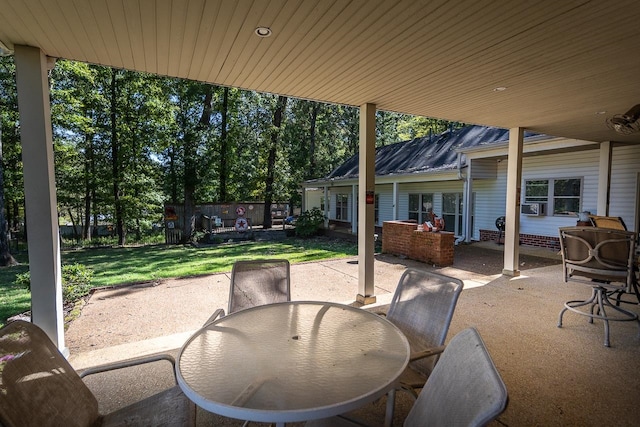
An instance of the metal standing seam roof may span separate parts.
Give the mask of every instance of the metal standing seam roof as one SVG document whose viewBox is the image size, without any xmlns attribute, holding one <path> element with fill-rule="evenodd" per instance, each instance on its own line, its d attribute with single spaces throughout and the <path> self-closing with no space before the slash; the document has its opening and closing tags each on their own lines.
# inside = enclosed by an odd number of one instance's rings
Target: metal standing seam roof
<svg viewBox="0 0 640 427">
<path fill-rule="evenodd" d="M 457 165 L 458 150 L 497 143 L 503 143 L 509 140 L 509 129 L 472 125 L 457 129 L 448 130 L 436 135 L 431 135 L 376 148 L 375 169 L 375 176 L 432 172 L 455 169 Z M 323 178 L 306 181 L 313 182 L 328 180 L 349 179 L 357 178 L 359 171 L 359 155 L 356 154 Z M 532 136 L 528 132 L 525 136 Z"/>
</svg>

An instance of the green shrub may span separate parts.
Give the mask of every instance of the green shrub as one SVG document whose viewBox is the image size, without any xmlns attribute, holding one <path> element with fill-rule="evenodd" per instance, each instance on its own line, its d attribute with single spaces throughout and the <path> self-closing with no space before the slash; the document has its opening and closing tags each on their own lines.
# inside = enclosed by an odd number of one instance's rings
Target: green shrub
<svg viewBox="0 0 640 427">
<path fill-rule="evenodd" d="M 62 284 L 63 304 L 69 304 L 74 302 L 87 295 L 91 289 L 91 283 L 93 276 L 93 271 L 81 264 L 76 264 L 62 265 Z M 17 275 L 14 282 L 16 285 L 23 286 L 30 290 L 30 274 L 28 271 Z"/>
<path fill-rule="evenodd" d="M 316 207 L 308 211 L 303 212 L 298 218 L 296 222 L 296 226 L 295 231 L 297 236 L 304 237 L 308 237 L 312 236 L 317 235 L 319 230 L 325 219 L 325 217 L 322 211 Z"/>
</svg>

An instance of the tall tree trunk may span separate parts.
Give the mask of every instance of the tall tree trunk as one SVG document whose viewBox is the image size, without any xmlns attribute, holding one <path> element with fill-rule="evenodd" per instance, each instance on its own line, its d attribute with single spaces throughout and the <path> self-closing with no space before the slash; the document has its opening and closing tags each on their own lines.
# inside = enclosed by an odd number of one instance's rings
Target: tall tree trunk
<svg viewBox="0 0 640 427">
<path fill-rule="evenodd" d="M 4 182 L 3 177 L 4 171 L 2 153 L 2 141 L 1 128 L 0 131 L 0 266 L 8 266 L 17 265 L 17 262 L 11 254 L 10 251 L 8 237 L 8 223 L 5 217 L 4 188 Z"/>
<path fill-rule="evenodd" d="M 195 225 L 195 191 L 198 180 L 197 167 L 197 147 L 202 134 L 210 125 L 212 110 L 213 86 L 206 85 L 205 94 L 202 113 L 198 124 L 196 128 L 196 132 L 186 136 L 185 141 L 185 168 L 184 191 L 184 228 L 183 241 L 187 242 L 191 241 Z"/>
<path fill-rule="evenodd" d="M 77 230 L 77 226 L 72 209 L 68 207 L 67 211 L 70 217 L 70 218 L 72 225 L 72 238 L 77 241 L 79 240 L 79 236 Z"/>
<path fill-rule="evenodd" d="M 85 202 L 85 206 L 84 225 L 82 234 L 82 238 L 90 241 L 92 237 L 91 218 L 91 198 L 93 186 L 93 149 L 92 136 L 89 134 L 85 135 L 86 149 L 86 157 L 84 165 Z"/>
<path fill-rule="evenodd" d="M 228 139 L 227 131 L 228 123 L 227 125 L 228 117 L 227 119 L 228 109 L 228 102 L 229 88 L 225 87 L 223 91 L 223 98 L 221 116 L 221 130 L 220 161 L 219 186 L 219 202 L 227 202 L 227 171 Z"/>
<path fill-rule="evenodd" d="M 314 101 L 311 112 L 310 125 L 310 133 L 309 156 L 309 165 L 308 178 L 315 178 L 317 163 L 315 154 L 316 142 L 316 126 L 317 118 L 320 108 L 320 104 Z"/>
<path fill-rule="evenodd" d="M 117 74 L 117 70 L 111 68 L 111 89 L 110 93 L 111 99 L 110 111 L 111 125 L 111 143 L 112 161 L 113 183 L 113 190 L 116 224 L 115 224 L 118 237 L 118 245 L 123 246 L 126 241 L 126 231 L 124 225 L 124 215 L 121 197 L 120 176 L 120 164 L 119 143 L 117 129 L 117 82 L 116 78 Z"/>
<path fill-rule="evenodd" d="M 275 178 L 275 163 L 276 159 L 278 142 L 283 113 L 287 102 L 287 97 L 279 96 L 273 118 L 271 136 L 271 144 L 269 152 L 267 167 L 267 173 L 265 183 L 265 202 L 263 222 L 263 228 L 268 229 L 272 227 L 271 209 L 271 205 L 273 202 L 273 186 Z"/>
<path fill-rule="evenodd" d="M 176 204 L 178 200 L 178 180 L 176 168 L 176 150 L 174 145 L 171 145 L 168 152 L 169 158 L 170 187 L 170 199 L 172 204 Z"/>
<path fill-rule="evenodd" d="M 348 133 L 348 139 L 349 155 L 354 155 L 358 153 L 359 143 L 359 116 L 357 108 L 349 108 L 348 111 L 348 127 L 347 125 Z"/>
</svg>

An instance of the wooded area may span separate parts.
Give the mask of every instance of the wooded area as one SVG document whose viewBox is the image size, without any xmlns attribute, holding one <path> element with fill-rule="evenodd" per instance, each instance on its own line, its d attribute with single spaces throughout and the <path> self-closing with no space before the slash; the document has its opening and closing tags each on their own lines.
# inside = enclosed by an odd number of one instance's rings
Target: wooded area
<svg viewBox="0 0 640 427">
<path fill-rule="evenodd" d="M 288 200 L 292 206 L 300 204 L 299 184 L 303 180 L 322 177 L 357 151 L 359 134 L 358 107 L 326 104 L 105 67 L 60 59 L 50 73 L 51 108 L 55 155 L 58 205 L 60 216 L 75 226 L 82 225 L 82 239 L 91 239 L 92 224 L 111 223 L 117 232 L 118 244 L 124 245 L 130 232 L 137 238 L 154 223 L 161 223 L 163 202 L 184 204 L 186 215 L 198 203 L 244 200 Z M 1 57 L 0 62 L 0 108 L 4 213 L 10 229 L 19 229 L 24 221 L 24 204 L 19 123 L 14 63 L 12 57 Z M 451 124 L 446 121 L 379 111 L 377 115 L 377 145 L 384 145 L 444 130 Z M 186 229 L 185 240 L 192 230 Z"/>
</svg>

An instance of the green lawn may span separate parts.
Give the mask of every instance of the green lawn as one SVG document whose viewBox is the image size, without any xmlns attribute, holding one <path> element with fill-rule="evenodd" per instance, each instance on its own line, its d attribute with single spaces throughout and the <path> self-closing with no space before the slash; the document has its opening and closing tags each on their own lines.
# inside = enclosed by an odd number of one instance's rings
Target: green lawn
<svg viewBox="0 0 640 427">
<path fill-rule="evenodd" d="M 262 241 L 199 247 L 176 245 L 163 245 L 132 247 L 87 249 L 64 251 L 62 255 L 62 264 L 81 263 L 94 271 L 92 287 L 100 287 L 134 283 L 166 278 L 194 276 L 229 271 L 235 261 L 259 258 L 286 258 L 292 263 L 351 256 L 357 255 L 357 244 L 321 238 L 309 239 L 298 239 L 293 238 L 283 241 Z M 28 270 L 26 254 L 16 257 L 22 265 L 0 269 L 0 326 L 4 324 L 7 318 L 30 309 L 30 294 L 28 290 L 14 284 L 15 276 Z"/>
</svg>

